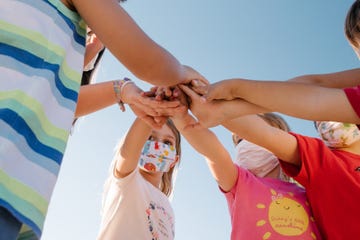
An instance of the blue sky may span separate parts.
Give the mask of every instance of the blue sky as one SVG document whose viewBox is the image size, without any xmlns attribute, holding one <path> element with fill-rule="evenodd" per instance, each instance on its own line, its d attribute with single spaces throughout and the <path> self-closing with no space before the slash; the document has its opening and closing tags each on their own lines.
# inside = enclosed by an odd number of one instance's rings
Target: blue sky
<svg viewBox="0 0 360 240">
<path fill-rule="evenodd" d="M 194 0 L 172 1 L 159 0 L 155 1 L 128 0 L 123 6 L 148 35 L 178 58 L 181 62 L 194 68 L 207 77 L 210 82 L 215 82 L 223 79 L 239 77 L 252 79 L 275 80 L 285 80 L 295 76 L 304 74 L 333 72 L 358 67 L 358 60 L 345 38 L 343 28 L 346 13 L 353 1 L 347 0 L 336 1 L 328 0 L 311 1 L 275 0 L 270 1 L 260 0 L 243 1 L 239 0 L 217 1 Z M 130 126 L 135 117 L 129 108 L 123 114 L 116 105 L 80 119 L 69 141 L 63 164 L 50 206 L 42 240 L 70 240 L 95 239 L 99 228 L 102 189 L 112 157 L 114 146 Z M 229 239 L 231 227 L 227 206 L 224 197 L 210 174 L 204 159 L 183 139 L 182 148 L 183 154 L 176 182 L 173 203 L 176 219 L 176 240 L 194 240 L 205 239 L 210 240 Z M 136 79 L 107 51 L 97 77 L 98 82 L 131 76 L 144 90 L 151 86 Z M 312 122 L 284 116 L 294 132 L 316 137 Z M 221 127 L 214 127 L 213 130 L 232 154 L 234 153 L 230 133 Z"/>
</svg>

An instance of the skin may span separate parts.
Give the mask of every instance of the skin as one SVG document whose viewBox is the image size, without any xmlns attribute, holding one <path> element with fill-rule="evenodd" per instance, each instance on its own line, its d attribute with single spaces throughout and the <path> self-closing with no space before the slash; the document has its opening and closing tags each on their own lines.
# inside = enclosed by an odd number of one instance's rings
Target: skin
<svg viewBox="0 0 360 240">
<path fill-rule="evenodd" d="M 232 132 L 251 142 L 267 149 L 276 155 L 279 159 L 300 166 L 300 157 L 297 148 L 297 142 L 295 137 L 287 132 L 271 126 L 258 116 L 254 115 L 249 115 L 239 118 L 235 118 L 231 120 L 223 121 L 221 124 Z M 215 119 L 217 115 L 223 115 L 217 111 L 220 108 L 225 108 L 229 111 L 233 111 L 233 108 L 226 107 L 226 105 L 231 105 L 231 100 L 219 102 L 223 105 L 221 106 L 212 102 L 203 102 L 200 96 L 189 88 L 183 85 L 181 88 L 191 100 L 191 104 L 190 108 L 192 112 L 199 119 L 212 115 Z M 204 128 L 200 125 L 195 125 L 197 127 L 189 127 L 194 125 L 188 124 L 186 127 L 193 131 L 198 128 Z M 277 139 L 276 143 L 275 145 L 273 139 Z"/>
<path fill-rule="evenodd" d="M 180 105 L 178 101 L 159 101 L 150 97 L 146 97 L 142 95 L 143 91 L 134 84 L 127 84 L 122 90 L 121 94 L 123 102 L 128 104 L 134 113 L 145 122 L 154 128 L 158 129 L 162 126 L 166 119 L 166 117 L 159 116 L 155 109 L 168 108 L 174 108 Z M 113 88 L 113 84 L 112 81 L 111 81 L 81 86 L 79 93 L 78 102 L 75 114 L 76 118 L 92 113 L 114 104 L 117 103 Z"/>
<path fill-rule="evenodd" d="M 287 132 L 269 125 L 261 118 L 255 115 L 249 115 L 242 117 L 224 121 L 220 123 L 232 132 L 241 136 L 245 139 L 270 151 L 280 159 L 284 161 L 297 166 L 301 166 L 300 156 L 298 150 L 298 145 L 295 137 Z M 217 110 L 220 108 L 226 109 L 222 111 L 233 111 L 232 107 L 227 109 L 226 105 L 228 105 L 233 101 L 238 101 L 236 100 L 222 101 L 220 106 L 211 102 L 206 102 L 202 101 L 200 96 L 189 88 L 185 86 L 180 87 L 190 98 L 192 103 L 190 108 L 193 114 L 199 119 L 212 115 L 213 118 L 217 118 L 217 115 L 222 115 Z M 350 146 L 340 149 L 342 150 L 356 154 L 360 154 L 360 141 L 356 141 Z M 192 130 L 201 127 L 201 125 L 190 124 L 186 127 Z M 276 138 L 276 142 L 272 141 Z"/>
<path fill-rule="evenodd" d="M 84 67 L 101 51 L 104 47 L 103 43 L 101 42 L 99 38 L 97 38 L 95 34 L 88 28 L 87 34 L 88 38 L 86 44 L 86 49 L 84 57 Z"/>
<path fill-rule="evenodd" d="M 280 112 L 295 117 L 311 120 L 329 120 L 341 122 L 360 123 L 360 119 L 352 107 L 345 94 L 343 88 L 360 85 L 360 68 L 330 74 L 308 75 L 297 77 L 284 82 L 282 81 L 270 81 L 239 79 L 240 78 L 222 80 L 208 86 L 207 93 L 204 97 L 207 101 L 218 100 L 232 100 L 238 98 L 242 99 L 257 106 L 258 110 L 254 112 L 247 109 L 236 109 L 238 117 L 249 114 L 268 112 Z"/>
<path fill-rule="evenodd" d="M 117 0 L 62 0 L 66 7 L 74 11 L 76 10 L 96 35 L 111 53 L 128 69 L 138 78 L 152 84 L 162 86 L 171 86 L 183 82 L 189 82 L 193 79 L 200 79 L 207 83 L 207 80 L 192 68 L 188 68 L 180 63 L 174 56 L 155 42 L 145 34 L 142 30 L 120 5 Z"/>
<path fill-rule="evenodd" d="M 127 176 L 135 170 L 138 166 L 138 160 L 140 156 L 143 146 L 148 139 L 158 141 L 169 144 L 175 145 L 175 135 L 165 123 L 160 130 L 153 129 L 138 117 L 128 131 L 124 140 L 120 146 L 120 153 L 117 159 L 115 170 L 115 176 L 119 178 L 123 178 Z M 159 188 L 159 187 L 163 173 L 161 172 L 148 172 L 141 169 L 140 168 L 140 172 L 144 178 L 156 187 Z M 176 156 L 176 161 L 172 167 L 174 167 L 176 163 L 179 159 L 179 156 Z"/>
<path fill-rule="evenodd" d="M 186 97 L 180 91 L 178 94 L 179 101 L 183 104 L 177 111 L 171 111 L 171 118 L 176 126 L 189 143 L 194 147 L 194 149 L 204 156 L 209 167 L 210 171 L 220 187 L 226 192 L 231 190 L 235 184 L 237 179 L 237 170 L 235 165 L 234 165 L 230 155 L 226 149 L 219 140 L 214 133 L 207 128 L 200 126 L 196 128 L 189 128 L 188 126 L 196 123 L 196 119 L 190 115 L 188 111 Z M 191 109 L 194 114 L 196 112 L 197 107 L 202 108 L 202 104 L 200 102 L 200 97 L 188 87 L 182 85 L 181 89 L 185 90 L 186 95 L 192 91 L 197 98 L 191 96 Z M 276 168 L 265 177 L 271 177 L 278 178 L 279 174 L 279 168 Z M 209 109 L 208 114 L 213 111 L 213 109 Z"/>
</svg>

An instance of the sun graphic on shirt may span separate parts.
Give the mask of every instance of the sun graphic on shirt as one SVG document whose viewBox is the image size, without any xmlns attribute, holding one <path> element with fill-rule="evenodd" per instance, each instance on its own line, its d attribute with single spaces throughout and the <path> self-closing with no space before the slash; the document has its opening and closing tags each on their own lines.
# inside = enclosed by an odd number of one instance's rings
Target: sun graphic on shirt
<svg viewBox="0 0 360 240">
<path fill-rule="evenodd" d="M 268 219 L 261 219 L 257 221 L 256 226 L 261 227 L 266 226 L 266 224 L 270 224 L 271 227 L 267 228 L 272 230 L 280 235 L 285 236 L 299 236 L 307 231 L 309 226 L 309 221 L 313 221 L 313 219 L 309 220 L 309 216 L 303 206 L 295 200 L 288 197 L 286 197 L 281 194 L 277 194 L 275 190 L 271 189 L 272 196 L 272 200 L 268 207 Z M 262 240 L 271 239 L 272 232 L 267 230 L 264 234 Z M 266 204 L 259 203 L 255 206 L 259 209 L 262 209 L 266 210 Z M 311 232 L 312 239 L 316 239 L 315 233 Z M 293 193 L 289 193 L 288 192 L 289 196 L 293 196 Z"/>
</svg>

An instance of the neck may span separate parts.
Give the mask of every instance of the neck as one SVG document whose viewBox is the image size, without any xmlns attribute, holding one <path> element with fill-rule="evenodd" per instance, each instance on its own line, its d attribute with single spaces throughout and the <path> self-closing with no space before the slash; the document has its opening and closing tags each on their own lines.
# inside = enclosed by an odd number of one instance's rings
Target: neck
<svg viewBox="0 0 360 240">
<path fill-rule="evenodd" d="M 358 140 L 348 147 L 342 148 L 340 148 L 338 149 L 344 151 L 349 152 L 355 154 L 360 155 L 360 140 Z"/>
<path fill-rule="evenodd" d="M 161 181 L 163 173 L 161 172 L 148 172 L 141 169 L 140 168 L 140 173 L 145 179 L 146 180 L 151 183 L 154 187 L 159 188 Z"/>
</svg>

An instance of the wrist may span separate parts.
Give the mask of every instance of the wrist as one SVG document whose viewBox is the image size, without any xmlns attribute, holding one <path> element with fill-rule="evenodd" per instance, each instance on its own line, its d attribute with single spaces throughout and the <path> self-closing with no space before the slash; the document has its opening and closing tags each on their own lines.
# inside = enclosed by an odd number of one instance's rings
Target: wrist
<svg viewBox="0 0 360 240">
<path fill-rule="evenodd" d="M 113 81 L 113 88 L 116 100 L 122 112 L 126 111 L 125 110 L 123 95 L 124 95 L 124 89 L 126 85 L 131 84 L 135 84 L 128 78 L 123 78 L 125 79 L 117 80 Z"/>
</svg>

